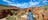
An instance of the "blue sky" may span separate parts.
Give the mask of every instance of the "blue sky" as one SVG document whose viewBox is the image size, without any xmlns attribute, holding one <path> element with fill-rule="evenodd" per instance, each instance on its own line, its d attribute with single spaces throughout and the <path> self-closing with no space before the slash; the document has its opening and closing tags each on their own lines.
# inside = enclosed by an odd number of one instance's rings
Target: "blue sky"
<svg viewBox="0 0 48 20">
<path fill-rule="evenodd" d="M 4 4 L 9 5 L 16 6 L 20 8 L 28 8 L 32 6 L 41 6 L 47 4 L 48 4 L 48 0 L 0 0 L 0 4 Z"/>
</svg>

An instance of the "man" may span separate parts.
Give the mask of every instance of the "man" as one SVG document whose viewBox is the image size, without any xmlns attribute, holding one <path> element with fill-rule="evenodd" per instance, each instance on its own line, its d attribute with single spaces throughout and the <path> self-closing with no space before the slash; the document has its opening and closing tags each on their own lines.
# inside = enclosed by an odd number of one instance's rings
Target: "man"
<svg viewBox="0 0 48 20">
<path fill-rule="evenodd" d="M 32 10 L 29 10 L 28 15 L 28 20 L 34 20 L 33 15 L 34 14 L 30 11 Z"/>
</svg>

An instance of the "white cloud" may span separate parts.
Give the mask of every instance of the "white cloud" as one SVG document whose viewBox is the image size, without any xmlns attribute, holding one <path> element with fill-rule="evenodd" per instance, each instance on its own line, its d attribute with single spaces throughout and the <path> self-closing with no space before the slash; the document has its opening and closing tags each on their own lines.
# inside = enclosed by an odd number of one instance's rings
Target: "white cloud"
<svg viewBox="0 0 48 20">
<path fill-rule="evenodd" d="M 24 8 L 28 8 L 29 4 L 28 3 L 24 3 L 22 4 L 16 4 L 17 7 Z"/>
<path fill-rule="evenodd" d="M 6 0 L 2 0 L 5 2 L 9 3 L 13 3 L 13 2 Z"/>
<path fill-rule="evenodd" d="M 48 2 L 47 0 L 44 0 L 43 3 L 44 3 Z"/>
<path fill-rule="evenodd" d="M 17 4 L 13 2 L 7 0 L 3 0 L 3 1 L 8 3 L 8 5 L 16 6 L 22 8 L 28 8 L 34 5 L 34 6 L 39 4 L 39 2 L 35 2 L 23 3 L 22 4 L 18 3 Z"/>
<path fill-rule="evenodd" d="M 44 2 L 48 2 L 47 0 L 42 1 Z"/>
<path fill-rule="evenodd" d="M 8 4 L 11 5 L 16 6 L 22 8 L 28 8 L 32 6 L 38 5 L 40 3 L 38 2 L 28 2 L 30 3 L 25 3 L 21 4 L 17 3 L 18 4 Z"/>
<path fill-rule="evenodd" d="M 32 2 L 29 4 L 34 5 L 36 5 L 40 3 L 38 2 Z"/>
<path fill-rule="evenodd" d="M 43 1 L 43 2 L 45 5 L 48 4 L 48 1 L 46 0 Z"/>
<path fill-rule="evenodd" d="M 39 2 L 29 2 L 30 4 L 30 6 L 34 6 L 39 4 Z"/>
<path fill-rule="evenodd" d="M 5 1 L 9 1 L 7 0 L 2 0 Z"/>
</svg>

